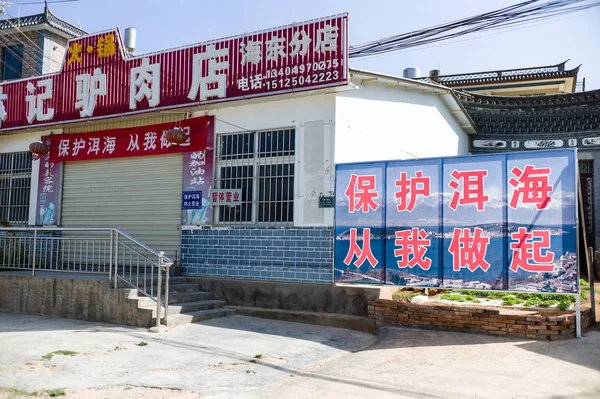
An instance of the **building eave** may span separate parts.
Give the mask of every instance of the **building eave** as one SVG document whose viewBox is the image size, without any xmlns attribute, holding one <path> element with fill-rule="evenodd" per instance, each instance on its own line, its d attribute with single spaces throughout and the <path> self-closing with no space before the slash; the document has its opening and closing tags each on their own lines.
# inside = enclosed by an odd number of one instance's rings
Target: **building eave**
<svg viewBox="0 0 600 399">
<path fill-rule="evenodd" d="M 429 93 L 438 95 L 450 113 L 468 135 L 477 134 L 478 130 L 475 124 L 460 101 L 454 94 L 454 89 L 435 83 L 426 82 L 382 73 L 352 68 L 349 69 L 350 76 L 368 82 L 377 82 L 385 85 L 389 87 L 389 85 L 418 90 L 425 93 Z"/>
<path fill-rule="evenodd" d="M 563 62 L 555 65 L 527 68 L 466 73 L 420 78 L 427 81 L 445 85 L 449 87 L 459 87 L 473 86 L 485 84 L 499 84 L 503 83 L 549 79 L 558 78 L 573 77 L 575 81 L 581 65 L 569 70 L 565 70 L 565 65 L 569 60 Z"/>
<path fill-rule="evenodd" d="M 17 32 L 23 30 L 33 30 L 37 28 L 51 27 L 63 33 L 66 38 L 79 37 L 87 34 L 88 33 L 72 25 L 52 14 L 47 7 L 44 12 L 44 13 L 15 18 L 0 20 L 0 32 L 7 32 L 5 33 Z"/>
</svg>

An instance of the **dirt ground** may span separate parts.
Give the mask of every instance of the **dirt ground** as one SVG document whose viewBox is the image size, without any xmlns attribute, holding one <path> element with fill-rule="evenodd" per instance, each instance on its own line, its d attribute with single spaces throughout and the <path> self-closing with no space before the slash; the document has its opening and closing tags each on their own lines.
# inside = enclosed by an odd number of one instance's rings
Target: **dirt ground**
<svg viewBox="0 0 600 399">
<path fill-rule="evenodd" d="M 271 399 L 294 398 L 488 398 L 600 398 L 600 331 L 590 331 L 581 339 L 551 342 L 515 339 L 463 333 L 400 328 L 381 328 L 376 336 L 347 330 L 236 316 L 180 327 L 164 335 L 152 334 L 140 329 L 77 321 L 0 313 L 0 398 L 23 397 L 6 390 L 12 388 L 30 392 L 65 388 L 65 398 L 262 398 Z M 46 361 L 43 356 L 56 350 L 69 350 L 77 353 L 72 355 L 57 355 Z"/>
</svg>

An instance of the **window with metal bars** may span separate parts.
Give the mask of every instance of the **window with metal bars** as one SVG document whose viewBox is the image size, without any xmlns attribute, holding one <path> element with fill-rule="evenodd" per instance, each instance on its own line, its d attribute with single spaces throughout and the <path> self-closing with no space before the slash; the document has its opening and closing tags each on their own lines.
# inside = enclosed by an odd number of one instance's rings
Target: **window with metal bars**
<svg viewBox="0 0 600 399">
<path fill-rule="evenodd" d="M 295 156 L 295 128 L 289 128 L 251 132 L 244 132 L 219 135 L 217 141 L 215 189 L 241 189 L 242 197 L 239 205 L 219 205 L 214 207 L 215 221 L 220 224 L 241 225 L 289 225 L 293 223 Z"/>
<path fill-rule="evenodd" d="M 0 154 L 0 222 L 3 224 L 28 224 L 30 197 L 32 157 L 31 152 L 21 152 L 19 153 L 8 153 Z"/>
</svg>

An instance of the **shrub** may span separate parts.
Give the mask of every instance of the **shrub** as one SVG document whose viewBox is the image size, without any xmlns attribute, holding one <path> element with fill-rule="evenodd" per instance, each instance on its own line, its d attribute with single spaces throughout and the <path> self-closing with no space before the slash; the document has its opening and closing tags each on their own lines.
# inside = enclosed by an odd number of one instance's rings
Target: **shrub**
<svg viewBox="0 0 600 399">
<path fill-rule="evenodd" d="M 441 298 L 441 299 L 458 302 L 465 302 L 467 298 L 462 295 L 454 293 L 445 293 Z"/>
<path fill-rule="evenodd" d="M 517 297 L 513 295 L 507 295 L 509 296 L 505 296 L 503 301 L 502 305 L 507 306 L 512 306 L 518 304 L 520 304 L 524 302 L 524 300 Z"/>
</svg>

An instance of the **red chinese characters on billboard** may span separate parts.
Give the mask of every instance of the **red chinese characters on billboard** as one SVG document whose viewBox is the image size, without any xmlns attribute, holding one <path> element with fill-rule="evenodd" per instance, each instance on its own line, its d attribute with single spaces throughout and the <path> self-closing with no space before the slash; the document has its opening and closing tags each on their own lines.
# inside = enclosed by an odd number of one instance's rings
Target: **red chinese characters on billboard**
<svg viewBox="0 0 600 399">
<path fill-rule="evenodd" d="M 573 150 L 553 150 L 551 154 L 544 152 L 494 155 L 406 161 L 392 161 L 384 163 L 379 174 L 385 176 L 383 187 L 378 182 L 372 163 L 338 165 L 336 171 L 336 188 L 343 190 L 343 199 L 336 199 L 334 268 L 337 281 L 369 283 L 376 282 L 389 284 L 472 289 L 498 289 L 522 291 L 577 292 L 577 232 L 575 171 L 576 159 Z M 383 269 L 383 279 L 377 280 L 375 273 L 364 265 Z M 374 213 L 384 213 L 383 223 Z"/>
<path fill-rule="evenodd" d="M 70 40 L 61 71 L 57 73 L 0 84 L 0 132 L 34 125 L 38 126 L 156 110 L 190 106 L 343 85 L 348 83 L 347 13 L 335 16 L 166 51 L 133 57 L 126 52 L 118 30 L 110 31 Z"/>
<path fill-rule="evenodd" d="M 134 128 L 115 129 L 83 134 L 64 134 L 50 136 L 50 161 L 55 162 L 76 161 L 97 159 L 168 154 L 176 152 L 187 152 L 200 151 L 206 149 L 206 136 L 208 120 L 214 117 L 199 117 L 177 122 L 166 123 Z M 166 135 L 169 129 L 180 128 L 187 137 L 186 142 L 175 146 L 166 140 Z"/>
</svg>

